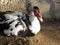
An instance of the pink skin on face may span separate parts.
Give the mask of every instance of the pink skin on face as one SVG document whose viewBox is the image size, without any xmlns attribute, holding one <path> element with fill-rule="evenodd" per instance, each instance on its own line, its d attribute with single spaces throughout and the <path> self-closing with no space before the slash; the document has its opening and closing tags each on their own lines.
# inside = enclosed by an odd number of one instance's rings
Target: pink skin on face
<svg viewBox="0 0 60 45">
<path fill-rule="evenodd" d="M 41 14 L 38 10 L 34 10 L 35 17 L 36 15 L 42 23 L 43 21 L 43 19 Z"/>
</svg>

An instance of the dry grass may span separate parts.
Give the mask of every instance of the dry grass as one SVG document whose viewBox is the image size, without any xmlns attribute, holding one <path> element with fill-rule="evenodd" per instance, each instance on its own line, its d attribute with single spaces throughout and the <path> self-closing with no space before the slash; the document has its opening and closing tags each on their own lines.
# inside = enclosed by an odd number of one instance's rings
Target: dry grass
<svg viewBox="0 0 60 45">
<path fill-rule="evenodd" d="M 60 45 L 60 27 L 59 29 L 60 24 L 56 22 L 52 23 L 48 22 L 50 23 L 42 23 L 42 28 L 40 32 L 36 35 L 32 37 L 25 37 L 27 38 L 19 37 L 13 37 L 1 36 L 0 34 L 0 45 Z"/>
</svg>

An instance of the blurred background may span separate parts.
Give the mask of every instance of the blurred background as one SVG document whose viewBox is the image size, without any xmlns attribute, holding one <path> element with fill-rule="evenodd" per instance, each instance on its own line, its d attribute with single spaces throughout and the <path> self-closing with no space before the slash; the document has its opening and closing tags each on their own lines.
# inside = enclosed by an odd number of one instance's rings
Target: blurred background
<svg viewBox="0 0 60 45">
<path fill-rule="evenodd" d="M 54 18 L 55 19 L 60 20 L 60 0 L 0 0 L 0 11 L 3 11 L 1 12 L 6 11 L 19 11 L 26 12 L 26 6 L 28 3 L 29 1 L 31 3 L 32 7 L 34 6 L 38 6 L 40 10 L 40 11 L 42 14 L 44 18 L 49 18 L 49 20 Z"/>
<path fill-rule="evenodd" d="M 43 15 L 44 21 L 45 22 L 41 23 L 41 31 L 36 35 L 32 37 L 24 37 L 26 38 L 20 37 L 9 37 L 0 35 L 0 45 L 60 45 L 60 0 L 0 0 L 0 13 L 8 11 L 18 11 L 25 12 L 29 13 L 31 10 L 33 6 L 38 6 L 42 15 Z"/>
</svg>

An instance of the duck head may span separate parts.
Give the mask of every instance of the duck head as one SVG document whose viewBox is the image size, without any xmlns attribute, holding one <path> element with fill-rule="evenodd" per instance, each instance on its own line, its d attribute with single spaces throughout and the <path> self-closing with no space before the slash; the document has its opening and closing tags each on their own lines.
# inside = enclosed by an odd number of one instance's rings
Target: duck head
<svg viewBox="0 0 60 45">
<path fill-rule="evenodd" d="M 33 7 L 33 12 L 36 17 L 42 22 L 43 22 L 43 19 L 41 13 L 39 12 L 39 8 L 36 6 Z"/>
</svg>

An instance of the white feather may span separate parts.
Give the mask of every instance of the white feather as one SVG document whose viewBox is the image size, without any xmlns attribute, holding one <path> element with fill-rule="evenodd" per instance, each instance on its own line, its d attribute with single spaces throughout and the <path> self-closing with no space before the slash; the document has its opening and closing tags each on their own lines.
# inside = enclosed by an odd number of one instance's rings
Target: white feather
<svg viewBox="0 0 60 45">
<path fill-rule="evenodd" d="M 11 24 L 9 25 L 13 28 L 15 28 L 15 25 L 20 21 L 16 20 Z"/>
<path fill-rule="evenodd" d="M 11 31 L 12 35 L 16 35 L 17 36 L 19 31 L 23 30 L 23 27 L 24 26 L 21 25 L 17 26 L 17 27 L 12 30 L 14 31 Z M 21 35 L 22 35 L 22 34 L 21 33 Z"/>
<path fill-rule="evenodd" d="M 10 20 L 14 19 L 17 19 L 18 17 L 11 14 L 7 14 L 3 15 L 8 19 L 12 19 Z"/>
</svg>

